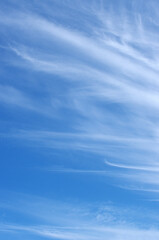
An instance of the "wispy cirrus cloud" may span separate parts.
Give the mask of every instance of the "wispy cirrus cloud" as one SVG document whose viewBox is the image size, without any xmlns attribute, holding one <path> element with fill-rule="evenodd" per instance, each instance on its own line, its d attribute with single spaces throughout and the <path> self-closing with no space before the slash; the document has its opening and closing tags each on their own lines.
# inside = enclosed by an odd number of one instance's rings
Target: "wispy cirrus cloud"
<svg viewBox="0 0 159 240">
<path fill-rule="evenodd" d="M 35 235 L 51 239 L 81 239 L 85 240 L 86 239 L 94 239 L 92 240 L 102 239 L 106 237 L 108 240 L 111 239 L 119 240 L 126 237 L 129 237 L 129 239 L 135 239 L 133 238 L 140 239 L 147 239 L 152 238 L 157 240 L 159 236 L 159 232 L 155 230 L 140 230 L 132 228 L 128 229 L 124 228 L 107 228 L 109 227 L 103 228 L 95 228 L 97 229 L 92 228 L 88 228 L 84 229 L 80 228 L 63 228 L 49 227 L 41 226 L 37 227 L 31 226 L 26 227 L 22 226 L 6 225 L 8 226 L 2 226 L 3 230 L 0 231 L 13 231 L 16 233 L 29 233 L 33 234 L 31 238 L 35 236 Z"/>
<path fill-rule="evenodd" d="M 64 132 L 58 132 L 51 128 L 48 132 L 43 125 L 39 131 L 31 130 L 18 131 L 9 135 L 32 142 L 36 142 L 50 149 L 58 148 L 63 149 L 67 148 L 77 150 L 96 153 L 104 157 L 110 157 L 115 160 L 107 162 L 113 173 L 115 167 L 119 175 L 135 181 L 153 184 L 159 183 L 157 177 L 152 181 L 154 172 L 158 172 L 158 117 L 156 113 L 159 107 L 158 56 L 158 37 L 154 29 L 156 25 L 156 14 L 153 22 L 150 16 L 146 17 L 138 9 L 136 5 L 132 6 L 133 14 L 127 11 L 125 5 L 121 6 L 119 14 L 116 8 L 110 5 L 108 13 L 103 4 L 99 8 L 91 7 L 91 13 L 94 17 L 95 24 L 89 23 L 89 32 L 77 29 L 70 25 L 58 23 L 55 17 L 48 18 L 32 11 L 13 11 L 8 15 L 4 13 L 0 19 L 0 24 L 3 28 L 16 30 L 11 39 L 16 39 L 7 46 L 14 56 L 18 66 L 18 61 L 23 62 L 18 67 L 33 71 L 37 74 L 45 73 L 45 78 L 51 75 L 53 82 L 57 75 L 59 79 L 56 83 L 60 90 L 56 98 L 60 103 L 56 110 L 51 105 L 54 96 L 51 92 L 55 86 L 50 85 L 50 89 L 43 94 L 48 96 L 45 105 L 38 97 L 38 105 L 34 104 L 36 97 L 29 99 L 14 87 L 6 87 L 0 96 L 0 100 L 8 105 L 15 105 L 39 112 L 47 116 L 52 115 L 59 111 L 63 123 L 65 118 L 65 112 L 71 111 L 76 117 L 70 120 L 72 128 Z M 124 174 L 120 169 L 131 170 L 131 174 Z M 18 34 L 24 34 L 21 38 L 17 37 Z M 62 84 L 66 85 L 65 89 L 61 88 Z M 155 11 L 154 5 L 152 11 Z"/>
<path fill-rule="evenodd" d="M 4 204 L 0 203 L 0 207 L 6 210 L 7 215 L 11 214 L 12 215 L 20 213 L 22 215 L 17 215 L 20 222 L 20 224 L 15 224 L 14 222 L 6 224 L 1 221 L 0 230 L 4 237 L 8 236 L 9 240 L 10 234 L 15 234 L 19 237 L 29 234 L 31 240 L 37 237 L 56 239 L 101 239 L 105 238 L 118 240 L 127 237 L 131 239 L 137 238 L 138 239 L 148 239 L 150 238 L 157 239 L 159 233 L 155 223 L 156 219 L 152 212 L 144 211 L 144 215 L 138 207 L 138 215 L 136 209 L 122 208 L 109 203 L 106 203 L 102 205 L 96 204 L 91 205 L 89 204 L 76 204 L 65 202 L 60 202 L 51 200 L 44 198 L 19 194 L 16 196 L 12 195 L 12 201 Z M 142 218 L 146 217 L 149 216 L 149 220 L 146 225 L 139 228 L 136 226 L 136 222 L 140 222 Z M 29 222 L 23 223 L 23 219 L 24 215 Z M 154 227 L 149 228 L 150 222 L 154 224 Z"/>
<path fill-rule="evenodd" d="M 127 222 L 128 220 L 127 210 L 128 212 L 130 208 L 125 208 L 124 212 L 121 205 L 117 206 L 111 202 L 97 202 L 91 203 L 80 201 L 80 199 L 72 201 L 68 200 L 69 199 L 58 200 L 55 198 L 46 198 L 42 196 L 33 195 L 21 193 L 8 192 L 4 192 L 0 204 L 0 209 L 6 209 L 6 213 L 11 214 L 19 213 L 18 218 L 20 222 L 23 214 L 29 217 L 28 220 L 33 226 L 37 222 L 41 225 L 45 224 L 49 225 L 50 224 L 58 227 L 62 226 L 69 227 L 79 227 L 84 228 L 97 222 L 101 224 L 107 223 L 108 225 L 113 223 L 114 221 L 120 223 L 121 221 L 120 217 L 124 217 Z M 136 215 L 135 207 L 129 211 L 133 217 L 142 217 L 142 212 L 140 212 L 141 209 L 138 206 L 140 215 Z M 149 218 L 156 218 L 152 211 Z M 144 214 L 147 214 L 148 209 Z M 75 225 L 78 224 L 78 226 Z"/>
</svg>

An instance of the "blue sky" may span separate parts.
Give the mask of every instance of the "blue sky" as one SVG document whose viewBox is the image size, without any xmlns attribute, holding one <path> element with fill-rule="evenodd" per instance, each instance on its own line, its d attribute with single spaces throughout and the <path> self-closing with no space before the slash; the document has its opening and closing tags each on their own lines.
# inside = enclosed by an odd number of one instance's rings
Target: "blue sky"
<svg viewBox="0 0 159 240">
<path fill-rule="evenodd" d="M 4 240 L 20 239 L 29 240 L 37 239 L 90 240 L 121 240 L 126 239 L 135 240 L 154 240 L 159 239 L 158 215 L 159 207 L 159 91 L 159 4 L 157 0 L 146 1 L 140 0 L 64 0 L 14 0 L 0 1 L 0 117 L 0 150 L 1 154 L 0 181 L 0 238 Z"/>
</svg>

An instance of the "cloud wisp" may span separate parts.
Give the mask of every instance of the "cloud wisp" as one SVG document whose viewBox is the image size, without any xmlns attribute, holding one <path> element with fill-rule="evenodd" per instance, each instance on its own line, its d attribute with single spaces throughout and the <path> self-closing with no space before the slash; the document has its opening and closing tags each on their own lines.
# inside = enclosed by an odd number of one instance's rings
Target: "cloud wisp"
<svg viewBox="0 0 159 240">
<path fill-rule="evenodd" d="M 152 227 L 152 222 L 155 223 L 156 219 L 153 215 L 153 213 L 149 214 L 149 212 L 144 211 L 144 217 L 142 211 L 138 208 L 138 216 L 135 209 L 121 208 L 109 203 L 102 205 L 97 204 L 91 205 L 78 204 L 78 205 L 71 203 L 53 201 L 45 198 L 23 195 L 21 194 L 17 196 L 12 196 L 12 205 L 8 202 L 4 205 L 0 204 L 0 208 L 6 209 L 7 215 L 17 213 L 21 213 L 20 224 L 16 224 L 13 222 L 8 224 L 1 222 L 0 227 L 0 231 L 3 236 L 10 236 L 10 234 L 15 234 L 19 237 L 27 236 L 29 235 L 31 240 L 39 236 L 43 238 L 60 239 L 101 239 L 105 238 L 119 240 L 128 237 L 131 239 L 147 239 L 151 238 L 155 240 L 158 238 L 159 232 L 155 224 L 153 228 L 149 226 L 149 220 L 146 227 L 146 225 L 139 228 L 136 225 L 135 221 L 141 221 L 142 218 L 149 216 Z M 23 223 L 21 219 L 23 215 L 28 217 L 28 222 Z"/>
<path fill-rule="evenodd" d="M 29 97 L 28 90 L 24 87 L 24 92 L 19 90 L 16 84 L 1 86 L 0 102 L 9 106 L 14 106 L 43 114 L 47 118 L 57 114 L 61 121 L 61 128 L 66 124 L 66 120 L 70 122 L 71 127 L 66 127 L 66 131 L 59 132 L 50 125 L 46 127 L 42 124 L 38 131 L 36 126 L 28 130 L 15 129 L 16 135 L 9 132 L 10 136 L 37 143 L 49 149 L 66 149 L 90 152 L 109 159 L 106 163 L 111 168 L 113 177 L 114 169 L 119 172 L 119 176 L 135 182 L 147 184 L 158 185 L 158 160 L 159 152 L 158 148 L 159 136 L 158 132 L 159 127 L 158 120 L 159 101 L 158 60 L 159 49 L 158 38 L 155 29 L 158 23 L 154 4 L 152 10 L 156 15 L 153 21 L 150 13 L 144 14 L 135 4 L 131 6 L 131 11 L 122 5 L 119 12 L 114 5 L 107 6 L 103 4 L 98 8 L 91 7 L 87 12 L 84 6 L 79 11 L 86 11 L 87 16 L 93 17 L 93 24 L 90 22 L 78 29 L 69 23 L 59 23 L 54 15 L 48 17 L 36 12 L 27 10 L 21 11 L 15 9 L 1 15 L 0 22 L 2 29 L 15 29 L 7 39 L 12 39 L 7 46 L 14 61 L 7 63 L 23 70 L 32 71 L 36 76 L 36 82 L 33 86 L 36 90 L 36 95 Z M 39 86 L 38 79 L 46 87 L 44 92 Z M 54 99 L 57 104 L 55 108 L 52 103 Z M 28 80 L 23 85 L 28 86 Z M 71 169 L 67 165 L 65 169 Z M 146 3 L 147 8 L 150 3 Z M 98 169 L 93 171 L 98 173 Z M 21 33 L 22 38 L 18 37 Z"/>
</svg>

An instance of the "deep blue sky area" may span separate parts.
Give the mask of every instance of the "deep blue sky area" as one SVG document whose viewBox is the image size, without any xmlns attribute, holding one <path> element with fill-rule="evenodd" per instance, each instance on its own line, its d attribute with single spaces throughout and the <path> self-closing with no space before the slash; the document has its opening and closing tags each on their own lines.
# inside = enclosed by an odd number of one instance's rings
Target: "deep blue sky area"
<svg viewBox="0 0 159 240">
<path fill-rule="evenodd" d="M 0 0 L 0 157 L 0 239 L 7 240 L 41 240 L 45 239 L 64 240 L 155 240 L 159 239 L 158 215 L 159 207 L 159 51 L 159 2 L 155 0 L 148 1 L 138 0 L 44 0 L 7 0 Z"/>
</svg>

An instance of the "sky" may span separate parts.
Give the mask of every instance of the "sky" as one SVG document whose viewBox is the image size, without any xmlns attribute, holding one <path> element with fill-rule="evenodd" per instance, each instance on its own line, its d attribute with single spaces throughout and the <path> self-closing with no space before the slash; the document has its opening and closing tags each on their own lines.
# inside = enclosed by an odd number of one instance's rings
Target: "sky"
<svg viewBox="0 0 159 240">
<path fill-rule="evenodd" d="M 7 240 L 41 240 L 45 239 L 62 240 L 159 240 L 159 234 L 159 132 L 159 2 L 155 0 L 147 1 L 139 0 L 15 0 L 0 1 L 0 157 L 0 239 Z"/>
</svg>

